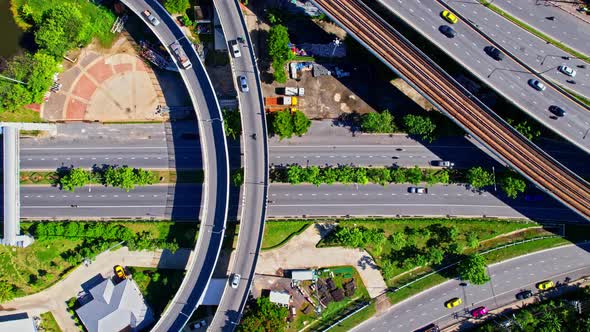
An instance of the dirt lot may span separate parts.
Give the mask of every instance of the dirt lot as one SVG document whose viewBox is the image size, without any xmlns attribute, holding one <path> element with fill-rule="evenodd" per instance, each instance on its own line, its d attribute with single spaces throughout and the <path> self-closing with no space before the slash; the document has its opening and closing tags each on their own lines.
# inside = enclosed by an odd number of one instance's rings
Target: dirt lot
<svg viewBox="0 0 590 332">
<path fill-rule="evenodd" d="M 285 1 L 268 0 L 253 2 L 246 16 L 252 39 L 255 45 L 256 53 L 261 60 L 259 62 L 264 96 L 274 96 L 276 88 L 288 86 L 305 88 L 305 96 L 300 99 L 300 109 L 312 119 L 324 119 L 337 118 L 340 114 L 353 112 L 364 113 L 388 109 L 397 117 L 420 108 L 431 108 L 430 104 L 403 81 L 395 77 L 388 68 L 383 65 L 355 42 L 345 41 L 348 48 L 348 54 L 345 58 L 337 59 L 322 58 L 315 60 L 327 67 L 337 66 L 351 73 L 351 77 L 337 78 L 332 76 L 312 77 L 311 72 L 303 72 L 299 81 L 289 79 L 285 85 L 273 83 L 270 65 L 266 50 L 266 40 L 270 27 L 266 19 L 268 11 L 279 6 L 285 6 Z M 291 41 L 296 44 L 307 43 L 330 43 L 337 37 L 342 40 L 346 39 L 346 33 L 335 24 L 323 21 L 313 20 L 303 15 L 292 15 L 283 16 L 283 22 L 289 29 Z"/>
</svg>

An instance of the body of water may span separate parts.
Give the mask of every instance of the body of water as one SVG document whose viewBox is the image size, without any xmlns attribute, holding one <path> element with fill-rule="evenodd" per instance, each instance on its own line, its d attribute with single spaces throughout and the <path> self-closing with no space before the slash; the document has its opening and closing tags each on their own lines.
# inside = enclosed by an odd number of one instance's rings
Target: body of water
<svg viewBox="0 0 590 332">
<path fill-rule="evenodd" d="M 24 50 L 24 44 L 25 34 L 15 23 L 10 10 L 10 0 L 0 0 L 0 29 L 1 33 L 0 52 L 0 57 L 7 58 L 20 53 Z"/>
</svg>

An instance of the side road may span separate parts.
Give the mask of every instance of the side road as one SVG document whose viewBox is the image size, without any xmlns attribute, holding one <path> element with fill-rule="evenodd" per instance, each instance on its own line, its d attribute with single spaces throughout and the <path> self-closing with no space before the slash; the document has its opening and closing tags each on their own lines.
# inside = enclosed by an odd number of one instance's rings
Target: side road
<svg viewBox="0 0 590 332">
<path fill-rule="evenodd" d="M 79 332 L 67 310 L 66 301 L 82 291 L 81 285 L 98 274 L 107 277 L 113 276 L 113 268 L 115 264 L 145 267 L 153 267 L 173 269 L 185 269 L 187 263 L 192 251 L 188 249 L 180 249 L 173 254 L 168 251 L 129 251 L 127 246 L 115 251 L 108 251 L 97 256 L 95 260 L 88 266 L 82 265 L 76 268 L 62 280 L 44 291 L 28 296 L 15 299 L 0 306 L 0 315 L 18 312 L 27 312 L 33 316 L 47 311 L 51 311 L 63 332 Z"/>
</svg>

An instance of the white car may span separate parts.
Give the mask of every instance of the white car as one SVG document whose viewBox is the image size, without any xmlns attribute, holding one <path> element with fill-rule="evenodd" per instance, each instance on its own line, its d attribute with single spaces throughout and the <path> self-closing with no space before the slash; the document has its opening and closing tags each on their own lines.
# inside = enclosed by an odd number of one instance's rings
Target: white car
<svg viewBox="0 0 590 332">
<path fill-rule="evenodd" d="M 428 189 L 424 187 L 409 187 L 408 190 L 409 193 L 426 194 L 428 193 Z"/>
<path fill-rule="evenodd" d="M 559 71 L 566 75 L 571 77 L 575 77 L 576 75 L 576 71 L 573 69 L 569 67 L 564 65 L 560 65 L 558 68 Z"/>
<path fill-rule="evenodd" d="M 149 10 L 144 10 L 146 11 L 143 11 L 144 16 L 146 16 L 146 17 L 154 26 L 158 26 L 160 23 L 158 19 L 153 16 Z"/>
<path fill-rule="evenodd" d="M 539 91 L 544 91 L 546 88 L 546 86 L 538 80 L 536 79 L 530 79 L 528 82 L 530 86 L 531 86 L 535 89 Z"/>
<path fill-rule="evenodd" d="M 234 274 L 231 280 L 231 287 L 235 289 L 238 288 L 241 277 L 239 274 Z"/>
<path fill-rule="evenodd" d="M 446 167 L 450 168 L 454 166 L 454 163 L 450 162 L 451 161 L 435 160 L 437 161 L 433 161 L 432 164 L 434 166 L 442 167 Z"/>
<path fill-rule="evenodd" d="M 241 52 L 239 48 L 239 46 L 236 40 L 234 40 L 230 41 L 230 42 L 232 54 L 234 58 L 238 58 L 241 57 Z"/>
<path fill-rule="evenodd" d="M 247 85 L 247 80 L 245 76 L 239 76 L 239 80 L 240 90 L 243 92 L 248 92 L 249 90 L 248 83 Z"/>
</svg>

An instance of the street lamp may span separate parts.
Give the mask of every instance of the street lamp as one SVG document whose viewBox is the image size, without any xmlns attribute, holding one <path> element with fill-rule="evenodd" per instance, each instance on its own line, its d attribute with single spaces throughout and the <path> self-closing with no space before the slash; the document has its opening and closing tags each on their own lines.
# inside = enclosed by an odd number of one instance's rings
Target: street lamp
<svg viewBox="0 0 590 332">
<path fill-rule="evenodd" d="M 495 168 L 496 167 L 492 166 L 493 175 L 494 187 L 494 191 L 497 192 L 496 183 L 495 172 Z"/>
<path fill-rule="evenodd" d="M 333 41 L 334 46 L 331 57 L 333 57 L 336 49 L 341 43 L 341 40 L 339 38 L 335 38 Z"/>
</svg>

